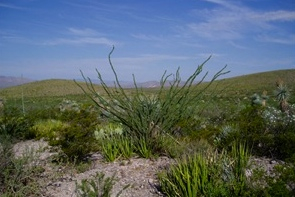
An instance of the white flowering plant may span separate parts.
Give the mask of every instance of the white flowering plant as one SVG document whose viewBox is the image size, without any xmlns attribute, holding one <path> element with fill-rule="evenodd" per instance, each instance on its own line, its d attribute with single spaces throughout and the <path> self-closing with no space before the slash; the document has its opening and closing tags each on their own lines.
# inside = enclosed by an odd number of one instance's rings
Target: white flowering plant
<svg viewBox="0 0 295 197">
<path fill-rule="evenodd" d="M 288 113 L 282 111 L 274 107 L 269 106 L 263 111 L 262 116 L 264 119 L 266 123 L 267 127 L 270 131 L 283 132 L 282 130 L 283 128 L 287 128 L 293 125 L 295 125 L 295 112 L 295 104 L 291 105 L 289 105 L 289 109 Z M 277 131 L 277 129 L 280 129 L 280 131 Z"/>
</svg>

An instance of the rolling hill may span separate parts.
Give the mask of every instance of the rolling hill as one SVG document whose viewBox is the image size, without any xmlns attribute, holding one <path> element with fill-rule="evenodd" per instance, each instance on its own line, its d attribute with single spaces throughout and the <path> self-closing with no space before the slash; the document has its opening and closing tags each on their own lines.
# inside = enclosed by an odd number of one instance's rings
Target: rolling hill
<svg viewBox="0 0 295 197">
<path fill-rule="evenodd" d="M 227 93 L 242 94 L 257 92 L 260 92 L 264 90 L 271 91 L 275 89 L 275 84 L 278 79 L 282 79 L 285 83 L 293 95 L 295 88 L 295 69 L 290 69 L 288 70 L 281 70 L 259 73 L 252 74 L 218 80 L 212 84 L 211 89 L 215 90 L 220 91 L 226 90 Z M 22 95 L 26 97 L 36 97 L 53 96 L 57 96 L 76 95 L 83 94 L 83 92 L 77 85 L 73 80 L 53 79 L 48 80 L 36 81 L 24 84 L 6 88 L 0 89 L 0 98 L 20 98 Z M 153 87 L 159 84 L 155 82 L 151 83 L 147 82 L 145 84 L 149 85 L 144 87 Z M 99 85 L 95 85 L 98 91 L 102 91 L 102 89 Z M 79 82 L 82 86 L 86 87 L 84 82 Z"/>
</svg>

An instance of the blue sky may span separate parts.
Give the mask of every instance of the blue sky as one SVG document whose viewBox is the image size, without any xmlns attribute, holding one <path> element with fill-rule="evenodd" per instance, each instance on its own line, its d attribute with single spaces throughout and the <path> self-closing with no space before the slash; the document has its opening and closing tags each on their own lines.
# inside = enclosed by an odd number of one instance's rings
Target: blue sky
<svg viewBox="0 0 295 197">
<path fill-rule="evenodd" d="M 283 69 L 295 69 L 295 0 L 152 0 L 146 1 L 134 0 L 21 0 L 0 0 L 0 75 L 31 78 L 37 80 L 54 78 L 75 79 L 81 78 L 80 69 L 86 76 L 96 79 L 96 68 L 100 71 L 106 80 L 113 79 L 107 57 L 114 44 L 115 50 L 112 56 L 112 60 L 120 79 L 126 81 L 132 80 L 133 73 L 138 81 L 159 80 L 165 70 L 173 74 L 179 66 L 182 78 L 186 79 L 198 65 L 211 55 L 211 59 L 206 65 L 204 70 L 213 74 L 226 65 L 231 72 L 225 76 L 230 77 L 252 73 Z"/>
</svg>

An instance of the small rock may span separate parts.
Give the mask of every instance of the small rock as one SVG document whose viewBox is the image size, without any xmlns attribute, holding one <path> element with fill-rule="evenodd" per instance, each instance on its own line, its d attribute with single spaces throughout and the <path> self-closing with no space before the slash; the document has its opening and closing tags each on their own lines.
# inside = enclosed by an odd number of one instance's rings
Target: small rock
<svg viewBox="0 0 295 197">
<path fill-rule="evenodd" d="M 61 182 L 56 182 L 52 184 L 54 187 L 61 187 Z"/>
<path fill-rule="evenodd" d="M 277 164 L 278 162 L 274 160 L 270 160 L 270 164 Z"/>
</svg>

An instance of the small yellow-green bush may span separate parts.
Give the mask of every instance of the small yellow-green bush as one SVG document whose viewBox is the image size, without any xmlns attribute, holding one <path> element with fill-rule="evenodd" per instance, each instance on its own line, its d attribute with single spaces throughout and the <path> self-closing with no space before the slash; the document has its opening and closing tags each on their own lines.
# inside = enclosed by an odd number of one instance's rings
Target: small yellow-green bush
<svg viewBox="0 0 295 197">
<path fill-rule="evenodd" d="M 35 132 L 36 136 L 37 139 L 44 138 L 44 139 L 49 141 L 58 139 L 59 133 L 59 132 L 67 127 L 69 127 L 69 125 L 59 120 L 50 119 L 46 120 L 41 120 L 34 124 L 33 128 L 31 129 Z"/>
</svg>

